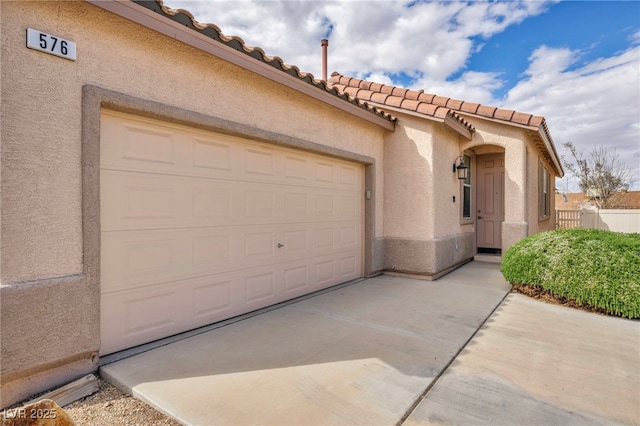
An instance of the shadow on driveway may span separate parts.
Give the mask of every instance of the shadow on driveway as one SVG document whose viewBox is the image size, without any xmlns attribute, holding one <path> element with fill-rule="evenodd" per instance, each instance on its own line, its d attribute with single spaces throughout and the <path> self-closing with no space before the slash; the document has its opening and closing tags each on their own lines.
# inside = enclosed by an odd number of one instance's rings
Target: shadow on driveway
<svg viewBox="0 0 640 426">
<path fill-rule="evenodd" d="M 396 424 L 408 413 L 433 381 L 446 367 L 510 290 L 495 264 L 472 262 L 434 282 L 387 276 L 375 277 L 322 294 L 104 366 L 100 373 L 110 382 L 184 423 L 193 425 L 238 424 Z"/>
</svg>

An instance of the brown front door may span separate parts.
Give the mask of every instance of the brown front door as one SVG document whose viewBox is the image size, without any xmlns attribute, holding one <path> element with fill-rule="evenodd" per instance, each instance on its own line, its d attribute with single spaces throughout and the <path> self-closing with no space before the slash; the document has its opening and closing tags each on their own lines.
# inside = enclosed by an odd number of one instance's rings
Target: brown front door
<svg viewBox="0 0 640 426">
<path fill-rule="evenodd" d="M 504 219 L 504 154 L 492 154 L 477 156 L 477 177 L 478 181 L 477 188 L 477 245 L 479 253 L 501 253 L 501 226 Z"/>
</svg>

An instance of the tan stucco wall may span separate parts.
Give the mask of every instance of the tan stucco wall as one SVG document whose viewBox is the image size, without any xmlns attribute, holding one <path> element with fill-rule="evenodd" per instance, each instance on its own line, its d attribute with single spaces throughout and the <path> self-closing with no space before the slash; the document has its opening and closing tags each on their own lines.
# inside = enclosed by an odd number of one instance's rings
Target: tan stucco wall
<svg viewBox="0 0 640 426">
<path fill-rule="evenodd" d="M 555 175 L 552 167 L 540 154 L 533 141 L 529 140 L 527 149 L 528 171 L 528 194 L 530 202 L 528 211 L 529 235 L 541 232 L 555 229 Z M 550 204 L 549 217 L 541 219 L 539 215 L 539 200 L 540 186 L 539 165 L 540 161 L 549 173 L 550 184 L 549 193 Z"/>
<path fill-rule="evenodd" d="M 554 205 L 553 194 L 551 194 L 551 215 L 549 219 L 539 221 L 538 212 L 538 162 L 542 157 L 532 138 L 529 130 L 496 122 L 470 117 L 465 117 L 477 128 L 472 141 L 461 143 L 462 149 L 470 149 L 479 153 L 491 152 L 492 148 L 484 145 L 496 146 L 504 149 L 505 157 L 505 219 L 502 230 L 502 252 L 506 252 L 511 245 L 528 235 L 555 228 Z M 551 165 L 543 159 L 542 160 L 550 174 L 551 183 L 551 191 L 553 191 L 554 173 Z"/>
<path fill-rule="evenodd" d="M 399 122 L 395 133 L 387 137 L 385 145 L 385 203 L 384 207 L 385 269 L 409 274 L 435 275 L 473 256 L 475 249 L 474 244 L 473 225 L 463 225 L 460 220 L 461 214 L 460 182 L 452 171 L 452 165 L 459 153 L 459 135 L 446 127 L 443 123 L 407 114 L 398 114 Z"/>
<path fill-rule="evenodd" d="M 433 189 L 434 182 L 433 171 L 433 161 L 434 129 L 441 124 L 423 119 L 406 115 L 400 115 L 396 131 L 388 136 L 384 146 L 385 166 L 385 176 L 384 233 L 385 237 L 402 238 L 432 238 L 434 234 L 434 219 L 435 215 Z"/>
<path fill-rule="evenodd" d="M 362 154 L 378 159 L 382 159 L 382 130 L 286 88 L 82 2 L 2 2 L 2 62 L 12 64 L 2 68 L 2 100 L 4 108 L 2 136 L 6 160 L 2 185 L 9 191 L 3 197 L 3 234 L 2 283 L 11 283 L 81 273 L 82 265 L 80 214 L 80 111 L 81 86 L 90 84 L 263 129 Z M 75 41 L 78 46 L 78 61 L 72 62 L 25 48 L 25 31 L 28 26 Z M 382 175 L 376 184 L 382 189 Z M 377 231 L 382 232 L 381 216 Z"/>
<path fill-rule="evenodd" d="M 94 111 L 83 109 L 83 87 L 90 85 L 109 90 L 119 107 L 135 98 L 140 100 L 139 108 L 169 117 L 177 111 L 183 111 L 185 119 L 217 126 L 227 122 L 226 130 L 294 146 L 367 162 L 368 185 L 374 190 L 374 199 L 367 203 L 367 219 L 373 222 L 370 246 L 383 232 L 383 129 L 278 84 L 134 24 L 84 2 L 1 2 L 2 158 L 0 277 L 2 285 L 2 406 L 42 389 L 60 384 L 96 367 L 99 338 L 99 277 L 94 267 L 99 261 L 99 236 L 87 235 L 87 229 L 99 226 L 98 200 L 91 175 L 96 169 L 96 154 L 86 154 L 96 146 L 82 145 L 85 140 L 100 140 L 96 132 L 99 103 L 87 103 Z M 78 43 L 78 56 L 75 62 L 25 48 L 25 33 L 28 26 Z M 369 264 L 381 264 L 380 260 L 368 258 Z M 374 246 L 370 253 L 381 253 Z"/>
</svg>

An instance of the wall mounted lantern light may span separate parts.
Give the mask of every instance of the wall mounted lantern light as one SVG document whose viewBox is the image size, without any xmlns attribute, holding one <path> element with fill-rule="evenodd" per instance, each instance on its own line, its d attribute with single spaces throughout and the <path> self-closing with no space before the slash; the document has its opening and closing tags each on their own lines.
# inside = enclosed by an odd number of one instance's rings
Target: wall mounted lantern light
<svg viewBox="0 0 640 426">
<path fill-rule="evenodd" d="M 458 156 L 454 162 L 453 167 L 453 172 L 458 174 L 458 179 L 462 180 L 468 178 L 468 172 L 469 168 L 468 167 L 464 162 L 464 157 L 462 156 Z"/>
</svg>

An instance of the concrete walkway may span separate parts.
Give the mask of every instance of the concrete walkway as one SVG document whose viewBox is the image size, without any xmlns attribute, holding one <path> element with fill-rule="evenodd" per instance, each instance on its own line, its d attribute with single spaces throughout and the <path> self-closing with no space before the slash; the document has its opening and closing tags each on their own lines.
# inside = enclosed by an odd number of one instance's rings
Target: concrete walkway
<svg viewBox="0 0 640 426">
<path fill-rule="evenodd" d="M 640 323 L 596 315 L 548 305 L 511 294 L 470 343 L 469 340 L 510 290 L 495 264 L 473 262 L 433 282 L 387 276 L 361 281 L 101 367 L 101 375 L 117 386 L 188 425 L 305 424 L 391 425 L 398 424 L 543 424 L 637 422 L 640 397 Z M 456 361 L 436 380 L 456 357 Z"/>
<path fill-rule="evenodd" d="M 447 370 L 404 424 L 409 425 L 439 424 L 456 425 L 564 425 L 640 424 L 640 322 L 605 316 L 543 303 L 518 294 L 510 294 Z"/>
</svg>

